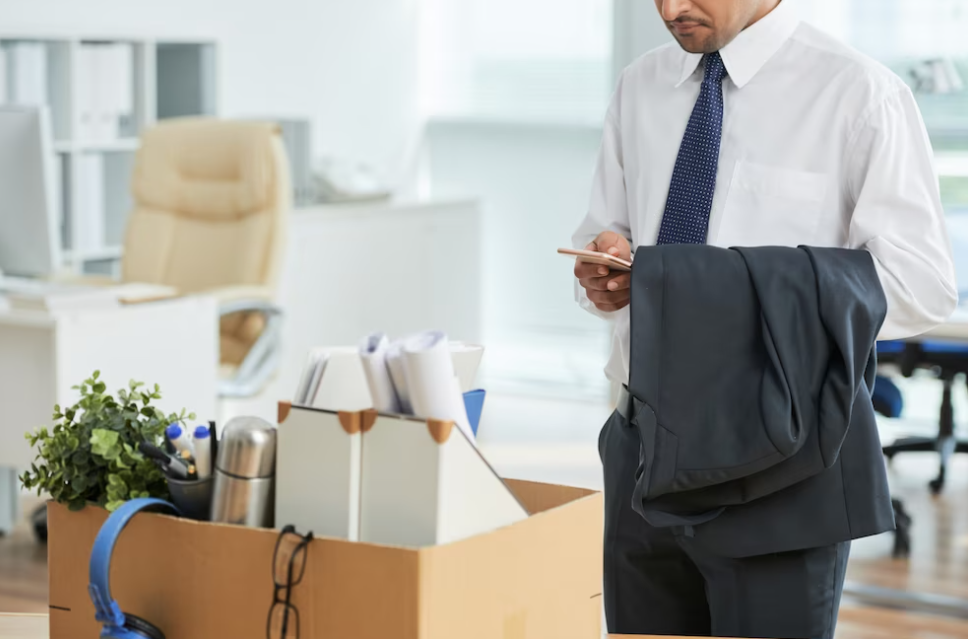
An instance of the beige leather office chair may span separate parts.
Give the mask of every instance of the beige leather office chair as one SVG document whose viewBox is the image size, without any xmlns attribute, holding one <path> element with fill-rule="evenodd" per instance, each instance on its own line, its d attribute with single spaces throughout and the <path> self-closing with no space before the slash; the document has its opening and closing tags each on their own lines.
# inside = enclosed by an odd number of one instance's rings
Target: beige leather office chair
<svg viewBox="0 0 968 639">
<path fill-rule="evenodd" d="M 183 294 L 204 292 L 218 297 L 220 304 L 221 370 L 220 395 L 238 397 L 259 392 L 278 365 L 281 310 L 272 302 L 282 262 L 291 196 L 289 166 L 276 124 L 191 118 L 165 121 L 145 132 L 136 159 L 132 183 L 135 205 L 128 224 L 122 268 L 122 280 L 175 286 Z"/>
</svg>

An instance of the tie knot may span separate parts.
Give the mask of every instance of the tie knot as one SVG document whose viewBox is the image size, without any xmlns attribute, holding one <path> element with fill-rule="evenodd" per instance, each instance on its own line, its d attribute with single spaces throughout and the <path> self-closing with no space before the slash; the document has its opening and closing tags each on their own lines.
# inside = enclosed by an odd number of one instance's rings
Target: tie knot
<svg viewBox="0 0 968 639">
<path fill-rule="evenodd" d="M 704 81 L 719 83 L 726 77 L 727 73 L 724 63 L 719 52 L 704 55 Z"/>
</svg>

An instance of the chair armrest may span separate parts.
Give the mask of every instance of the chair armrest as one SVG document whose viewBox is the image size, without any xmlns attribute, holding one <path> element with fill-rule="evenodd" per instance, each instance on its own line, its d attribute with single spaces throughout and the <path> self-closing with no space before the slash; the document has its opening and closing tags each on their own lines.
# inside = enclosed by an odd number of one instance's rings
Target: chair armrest
<svg viewBox="0 0 968 639">
<path fill-rule="evenodd" d="M 282 313 L 282 309 L 273 302 L 271 290 L 267 287 L 251 286 L 232 286 L 200 291 L 196 294 L 214 297 L 218 304 L 220 317 L 241 312 L 261 312 L 268 315 L 278 315 Z"/>
<path fill-rule="evenodd" d="M 273 291 L 267 287 L 259 286 L 249 286 L 241 285 L 239 286 L 230 286 L 201 290 L 193 294 L 214 297 L 220 305 L 221 304 L 241 300 L 254 300 L 271 301 L 273 298 Z"/>
</svg>

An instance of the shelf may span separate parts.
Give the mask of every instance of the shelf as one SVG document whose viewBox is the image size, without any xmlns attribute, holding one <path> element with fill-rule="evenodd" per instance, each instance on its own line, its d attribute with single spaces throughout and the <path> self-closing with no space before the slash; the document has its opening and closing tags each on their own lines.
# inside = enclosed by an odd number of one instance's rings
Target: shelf
<svg viewBox="0 0 968 639">
<path fill-rule="evenodd" d="M 55 151 L 60 153 L 83 152 L 119 152 L 136 151 L 140 146 L 140 141 L 137 137 L 110 141 L 58 141 L 54 143 L 54 147 Z"/>
<path fill-rule="evenodd" d="M 109 246 L 101 249 L 87 250 L 79 253 L 74 251 L 68 250 L 63 252 L 64 261 L 71 261 L 75 260 L 86 261 L 91 261 L 120 259 L 123 255 L 123 247 L 119 246 Z"/>
</svg>

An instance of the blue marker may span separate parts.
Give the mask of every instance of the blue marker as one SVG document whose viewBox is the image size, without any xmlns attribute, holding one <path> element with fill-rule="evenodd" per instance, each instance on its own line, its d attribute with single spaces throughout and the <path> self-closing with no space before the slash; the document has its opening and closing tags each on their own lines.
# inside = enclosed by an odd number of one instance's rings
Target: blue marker
<svg viewBox="0 0 968 639">
<path fill-rule="evenodd" d="M 188 451 L 189 455 L 194 456 L 194 451 L 191 440 L 186 430 L 177 424 L 172 424 L 166 428 L 165 432 L 168 439 L 179 453 L 183 451 Z"/>
</svg>

